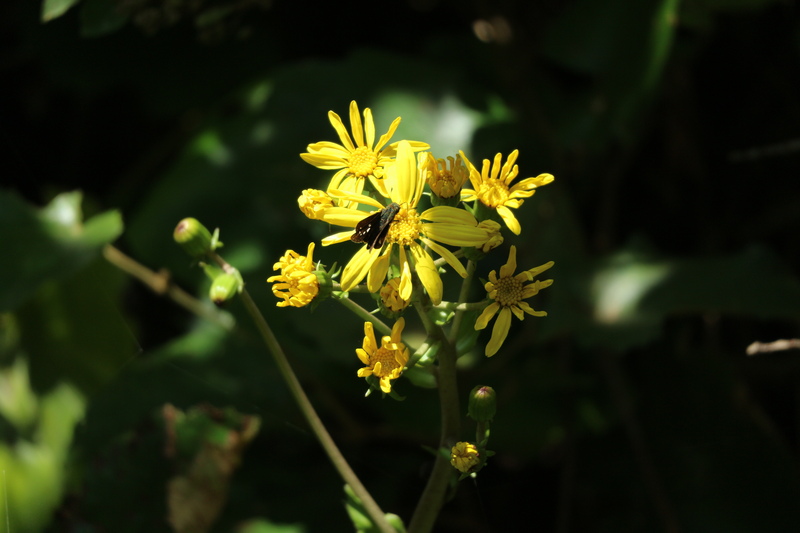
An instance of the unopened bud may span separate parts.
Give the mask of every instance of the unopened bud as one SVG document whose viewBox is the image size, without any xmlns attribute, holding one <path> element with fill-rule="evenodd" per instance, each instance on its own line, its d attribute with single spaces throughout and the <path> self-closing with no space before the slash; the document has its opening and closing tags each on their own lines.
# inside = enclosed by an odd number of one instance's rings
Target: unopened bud
<svg viewBox="0 0 800 533">
<path fill-rule="evenodd" d="M 210 298 L 215 305 L 220 306 L 240 292 L 242 286 L 241 277 L 231 273 L 222 273 L 213 280 L 210 290 Z"/>
<path fill-rule="evenodd" d="M 476 386 L 470 393 L 468 405 L 468 415 L 474 420 L 478 422 L 487 422 L 492 420 L 496 412 L 496 394 L 493 388 L 488 386 Z"/>
<path fill-rule="evenodd" d="M 173 233 L 174 239 L 188 254 L 194 258 L 200 258 L 211 252 L 214 248 L 212 236 L 208 229 L 204 226 L 195 218 L 185 218 L 178 223 Z"/>
</svg>

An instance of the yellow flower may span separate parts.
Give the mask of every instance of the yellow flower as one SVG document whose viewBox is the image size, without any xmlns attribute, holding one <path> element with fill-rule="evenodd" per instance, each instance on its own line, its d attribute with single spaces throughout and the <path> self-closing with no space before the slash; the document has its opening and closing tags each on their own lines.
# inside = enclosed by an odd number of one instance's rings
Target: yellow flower
<svg viewBox="0 0 800 533">
<path fill-rule="evenodd" d="M 451 465 L 462 473 L 466 474 L 471 470 L 480 464 L 479 452 L 476 445 L 468 442 L 458 442 L 451 448 Z"/>
<path fill-rule="evenodd" d="M 397 149 L 397 160 L 386 177 L 387 193 L 390 200 L 400 205 L 400 209 L 392 221 L 383 246 L 377 248 L 361 247 L 344 268 L 341 279 L 342 290 L 349 291 L 367 276 L 367 286 L 370 292 L 377 292 L 385 280 L 394 247 L 398 246 L 399 267 L 401 272 L 399 290 L 400 297 L 410 301 L 412 291 L 411 272 L 415 272 L 434 305 L 441 302 L 443 289 L 438 270 L 426 248 L 431 249 L 446 260 L 449 265 L 462 276 L 466 278 L 466 270 L 453 253 L 439 243 L 462 247 L 480 246 L 488 240 L 487 230 L 478 226 L 477 220 L 467 210 L 446 206 L 436 206 L 419 213 L 416 209 L 425 185 L 423 173 L 419 171 L 411 144 L 401 140 Z M 354 228 L 365 216 L 366 212 L 347 207 L 334 207 L 324 211 L 323 220 L 331 224 Z M 329 191 L 333 197 L 379 209 L 384 207 L 380 202 L 367 196 L 339 191 Z M 350 240 L 354 231 L 345 231 L 323 238 L 323 246 Z"/>
<path fill-rule="evenodd" d="M 548 315 L 543 311 L 536 311 L 523 300 L 531 297 L 552 284 L 552 279 L 543 281 L 537 280 L 533 283 L 525 285 L 525 282 L 531 281 L 542 272 L 552 267 L 554 263 L 551 261 L 543 265 L 513 275 L 516 268 L 516 246 L 511 246 L 507 263 L 500 268 L 500 277 L 494 270 L 489 273 L 490 281 L 484 286 L 489 298 L 495 301 L 486 307 L 475 323 L 475 329 L 480 330 L 486 328 L 490 320 L 500 311 L 493 327 L 491 338 L 485 349 L 485 355 L 491 357 L 497 352 L 503 343 L 510 329 L 512 312 L 519 320 L 524 320 L 524 312 L 539 317 Z"/>
<path fill-rule="evenodd" d="M 464 166 L 463 159 L 459 158 L 458 160 L 451 156 L 448 157 L 446 162 L 444 159 L 435 159 L 433 155 L 428 153 L 425 169 L 427 175 L 426 180 L 431 189 L 435 195 L 441 198 L 450 198 L 459 196 L 462 188 L 469 176 L 469 170 Z"/>
<path fill-rule="evenodd" d="M 300 154 L 302 159 L 312 165 L 322 169 L 337 171 L 331 180 L 328 189 L 342 190 L 361 194 L 367 177 L 375 183 L 384 176 L 385 168 L 392 163 L 396 153 L 396 143 L 385 145 L 395 132 L 401 120 L 400 116 L 394 120 L 386 133 L 375 142 L 375 126 L 370 108 L 365 108 L 363 126 L 356 101 L 352 101 L 349 110 L 352 139 L 338 114 L 332 111 L 328 112 L 329 120 L 339 136 L 341 144 L 324 141 L 307 145 L 308 152 Z M 410 143 L 415 151 L 426 150 L 429 146 L 425 143 L 412 141 Z"/>
<path fill-rule="evenodd" d="M 391 392 L 391 381 L 400 377 L 405 366 L 409 359 L 409 351 L 401 339 L 404 326 L 404 320 L 401 316 L 395 323 L 389 336 L 382 336 L 380 346 L 376 341 L 372 322 L 364 322 L 364 329 L 365 336 L 361 348 L 356 349 L 356 353 L 360 360 L 367 366 L 358 370 L 357 377 L 365 377 L 373 375 L 379 378 L 381 390 L 385 393 Z"/>
<path fill-rule="evenodd" d="M 333 206 L 333 201 L 329 195 L 323 191 L 312 189 L 307 189 L 302 191 L 301 195 L 298 199 L 298 204 L 304 215 L 313 220 L 322 220 L 322 215 L 326 209 Z"/>
<path fill-rule="evenodd" d="M 272 291 L 275 296 L 284 299 L 276 304 L 280 307 L 292 306 L 297 307 L 302 307 L 309 304 L 319 294 L 319 282 L 314 270 L 314 266 L 312 257 L 315 243 L 311 242 L 308 247 L 307 256 L 302 256 L 292 250 L 288 250 L 273 267 L 273 270 L 280 270 L 281 274 L 269 277 L 266 282 L 273 283 Z"/>
<path fill-rule="evenodd" d="M 482 170 L 480 174 L 461 151 L 460 154 L 467 163 L 470 171 L 470 180 L 474 189 L 462 189 L 462 201 L 469 201 L 478 200 L 491 209 L 495 209 L 511 231 L 519 236 L 521 229 L 520 224 L 510 209 L 520 207 L 526 198 L 533 196 L 536 188 L 551 183 L 555 178 L 550 174 L 541 174 L 534 178 L 528 178 L 521 181 L 512 186 L 511 182 L 518 176 L 518 167 L 515 163 L 518 156 L 518 150 L 514 150 L 508 157 L 506 163 L 501 166 L 502 154 L 496 154 L 492 165 L 488 159 L 484 159 Z"/>
<path fill-rule="evenodd" d="M 408 306 L 409 301 L 401 297 L 399 292 L 400 282 L 400 278 L 392 278 L 381 288 L 380 293 L 381 300 L 383 307 L 392 312 L 395 313 L 402 311 Z"/>
</svg>

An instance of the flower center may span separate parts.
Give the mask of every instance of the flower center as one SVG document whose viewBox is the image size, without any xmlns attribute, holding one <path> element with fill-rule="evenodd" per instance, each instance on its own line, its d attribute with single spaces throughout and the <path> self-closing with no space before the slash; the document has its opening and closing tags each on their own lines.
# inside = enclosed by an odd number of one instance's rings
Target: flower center
<svg viewBox="0 0 800 533">
<path fill-rule="evenodd" d="M 496 208 L 504 204 L 508 200 L 509 190 L 505 182 L 501 180 L 492 178 L 488 178 L 483 180 L 477 193 L 479 200 L 485 205 L 491 208 Z"/>
<path fill-rule="evenodd" d="M 496 302 L 505 307 L 516 305 L 523 299 L 523 282 L 512 276 L 508 277 L 500 278 L 495 285 L 497 292 L 495 299 Z"/>
<path fill-rule="evenodd" d="M 351 153 L 348 160 L 350 173 L 358 177 L 366 177 L 373 174 L 374 170 L 377 165 L 378 159 L 377 154 L 367 146 L 361 146 Z"/>
<path fill-rule="evenodd" d="M 378 350 L 371 355 L 370 359 L 373 369 L 376 369 L 376 364 L 381 362 L 380 369 L 380 373 L 374 372 L 378 377 L 387 377 L 391 375 L 393 371 L 399 368 L 400 366 L 396 359 L 395 350 L 391 350 L 381 346 Z"/>
<path fill-rule="evenodd" d="M 407 209 L 404 206 L 394 219 L 387 235 L 387 241 L 391 243 L 396 243 L 402 246 L 409 246 L 418 239 L 422 228 L 422 224 L 419 216 L 415 209 Z"/>
</svg>

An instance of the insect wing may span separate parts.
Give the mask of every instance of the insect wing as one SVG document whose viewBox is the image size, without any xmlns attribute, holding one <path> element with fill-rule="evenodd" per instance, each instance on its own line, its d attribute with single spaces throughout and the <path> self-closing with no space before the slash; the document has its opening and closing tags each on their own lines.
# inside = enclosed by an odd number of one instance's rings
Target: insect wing
<svg viewBox="0 0 800 533">
<path fill-rule="evenodd" d="M 392 222 L 399 211 L 400 207 L 398 203 L 393 203 L 379 211 L 368 216 L 361 220 L 357 225 L 354 233 L 351 237 L 351 241 L 359 243 L 366 243 L 368 249 L 380 248 L 384 243 Z"/>
<path fill-rule="evenodd" d="M 359 222 L 356 227 L 354 233 L 351 237 L 351 241 L 358 243 L 371 243 L 376 238 L 380 231 L 381 210 L 366 217 Z"/>
</svg>

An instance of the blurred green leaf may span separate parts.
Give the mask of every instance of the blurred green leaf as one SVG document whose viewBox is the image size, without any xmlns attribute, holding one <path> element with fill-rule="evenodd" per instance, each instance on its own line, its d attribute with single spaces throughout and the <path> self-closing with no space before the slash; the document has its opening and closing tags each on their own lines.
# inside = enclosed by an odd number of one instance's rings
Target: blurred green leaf
<svg viewBox="0 0 800 533">
<path fill-rule="evenodd" d="M 115 211 L 106 211 L 84 222 L 81 207 L 82 194 L 78 192 L 64 193 L 56 197 L 43 209 L 37 210 L 26 204 L 15 192 L 0 190 L 0 240 L 3 244 L 5 258 L 0 264 L 0 278 L 15 281 L 11 283 L 4 283 L 0 291 L 0 310 L 12 310 L 31 296 L 45 280 L 63 279 L 86 265 L 99 254 L 101 246 L 112 241 L 121 234 L 123 226 L 120 214 Z"/>
<path fill-rule="evenodd" d="M 103 36 L 114 32 L 121 28 L 127 23 L 128 17 L 120 12 L 118 8 L 119 3 L 114 0 L 87 0 L 83 5 L 80 11 L 81 36 L 87 38 L 91 38 Z"/>
<path fill-rule="evenodd" d="M 11 403 L 26 404 L 28 411 L 25 420 L 15 419 L 32 427 L 22 433 L 13 444 L 4 442 L 0 444 L 0 468 L 5 504 L 0 506 L 0 523 L 14 525 L 13 531 L 19 533 L 37 533 L 50 521 L 51 515 L 61 498 L 64 484 L 67 480 L 66 463 L 76 423 L 83 417 L 85 401 L 81 394 L 71 385 L 63 383 L 35 401 L 29 381 L 25 363 L 19 358 L 14 366 L 3 371 L 2 383 L 8 384 L 12 379 L 14 388 L 2 387 L 2 394 L 14 396 L 5 399 Z M 5 408 L 3 414 L 10 414 Z"/>
<path fill-rule="evenodd" d="M 140 348 L 131 333 L 132 329 L 116 301 L 126 278 L 116 269 L 99 257 L 87 268 L 62 281 L 49 280 L 43 283 L 35 296 L 18 309 L 22 346 L 29 357 L 32 380 L 37 390 L 45 390 L 65 380 L 71 381 L 85 391 L 96 391 L 115 377 L 118 372 L 139 353 Z"/>
<path fill-rule="evenodd" d="M 81 0 L 44 0 L 42 5 L 41 18 L 41 22 L 47 22 L 61 16 L 73 6 Z"/>
</svg>

